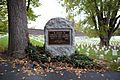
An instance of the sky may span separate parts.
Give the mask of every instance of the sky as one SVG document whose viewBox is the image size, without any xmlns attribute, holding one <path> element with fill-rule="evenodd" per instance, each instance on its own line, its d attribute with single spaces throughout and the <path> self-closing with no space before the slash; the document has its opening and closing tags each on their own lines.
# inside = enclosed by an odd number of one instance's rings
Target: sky
<svg viewBox="0 0 120 80">
<path fill-rule="evenodd" d="M 28 25 L 29 29 L 31 26 L 31 28 L 40 29 L 44 29 L 45 24 L 52 18 L 59 17 L 63 17 L 64 19 L 67 15 L 65 11 L 65 7 L 64 9 L 58 2 L 58 0 L 40 0 L 40 2 L 42 5 L 40 7 L 33 9 L 35 13 L 35 14 L 40 15 L 42 16 L 38 17 L 36 21 L 34 22 L 30 22 L 32 23 Z"/>
<path fill-rule="evenodd" d="M 36 8 L 33 9 L 36 15 L 41 15 L 40 18 L 39 16 L 35 22 L 31 22 L 31 24 L 28 24 L 28 27 L 31 28 L 40 29 L 44 29 L 45 24 L 52 18 L 59 17 L 63 17 L 64 19 L 67 15 L 66 10 L 65 12 L 65 8 L 64 8 L 57 2 L 60 0 L 39 0 L 42 5 L 40 7 Z M 86 18 L 84 16 L 86 15 L 82 14 L 79 16 L 77 16 L 75 20 L 82 19 Z M 118 15 L 120 13 L 119 11 Z"/>
</svg>

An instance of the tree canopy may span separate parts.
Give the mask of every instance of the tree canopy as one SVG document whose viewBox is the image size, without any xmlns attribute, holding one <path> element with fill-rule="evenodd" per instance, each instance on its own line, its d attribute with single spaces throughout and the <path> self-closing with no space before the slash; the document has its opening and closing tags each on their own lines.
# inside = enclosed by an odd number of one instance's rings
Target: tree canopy
<svg viewBox="0 0 120 80">
<path fill-rule="evenodd" d="M 7 1 L 6 0 L 0 0 L 0 31 L 7 32 L 8 29 L 7 28 L 8 28 L 8 18 L 7 17 L 8 17 L 8 12 L 7 12 Z M 27 15 L 28 17 L 27 17 L 29 21 L 35 21 L 38 16 L 38 15 L 36 15 L 33 10 L 33 8 L 35 8 L 35 7 L 39 7 L 41 4 L 39 3 L 39 0 L 26 0 L 26 7 L 29 5 L 29 8 L 27 12 Z M 28 4 L 28 1 L 29 1 L 29 4 Z M 30 4 L 30 5 L 29 5 Z"/>
<path fill-rule="evenodd" d="M 81 12 L 85 14 L 86 18 L 84 21 L 84 22 L 88 24 L 86 25 L 97 31 L 98 36 L 99 36 L 101 41 L 101 45 L 109 45 L 109 41 L 114 32 L 119 28 L 120 22 L 120 16 L 119 11 L 120 13 L 119 9 L 120 11 L 120 0 L 63 0 L 62 2 L 64 7 L 66 7 L 66 12 L 75 16 L 80 15 Z"/>
</svg>

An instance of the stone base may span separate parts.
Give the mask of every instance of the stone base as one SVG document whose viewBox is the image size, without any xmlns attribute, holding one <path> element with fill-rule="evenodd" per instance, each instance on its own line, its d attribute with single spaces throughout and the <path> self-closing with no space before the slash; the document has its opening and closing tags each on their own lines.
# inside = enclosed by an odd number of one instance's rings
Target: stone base
<svg viewBox="0 0 120 80">
<path fill-rule="evenodd" d="M 53 46 L 55 47 L 47 46 L 45 48 L 46 52 L 47 51 L 53 55 L 54 56 L 60 56 L 65 55 L 70 56 L 70 55 L 75 53 L 74 47 L 57 47 Z"/>
</svg>

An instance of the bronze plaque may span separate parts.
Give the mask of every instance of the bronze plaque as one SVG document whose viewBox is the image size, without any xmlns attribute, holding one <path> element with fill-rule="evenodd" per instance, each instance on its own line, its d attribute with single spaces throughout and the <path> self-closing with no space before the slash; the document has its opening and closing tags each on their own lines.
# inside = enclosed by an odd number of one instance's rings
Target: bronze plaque
<svg viewBox="0 0 120 80">
<path fill-rule="evenodd" d="M 55 30 L 57 31 L 48 31 L 48 44 L 51 45 L 70 45 L 70 31 L 59 31 Z"/>
</svg>

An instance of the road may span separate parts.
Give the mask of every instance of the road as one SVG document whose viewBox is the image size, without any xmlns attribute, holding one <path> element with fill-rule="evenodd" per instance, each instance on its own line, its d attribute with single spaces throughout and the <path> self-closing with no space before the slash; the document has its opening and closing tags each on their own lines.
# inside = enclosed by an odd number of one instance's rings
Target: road
<svg viewBox="0 0 120 80">
<path fill-rule="evenodd" d="M 107 72 L 101 73 L 93 72 L 89 72 L 81 74 L 81 76 L 79 77 L 75 75 L 77 74 L 69 72 L 65 70 L 60 70 L 57 72 L 62 72 L 63 74 L 62 76 L 61 74 L 54 72 L 47 72 L 43 74 L 38 74 L 28 75 L 27 73 L 23 73 L 23 72 L 16 70 L 18 69 L 13 69 L 10 64 L 6 63 L 3 64 L 2 62 L 0 65 L 0 80 L 120 80 L 120 72 Z"/>
</svg>

